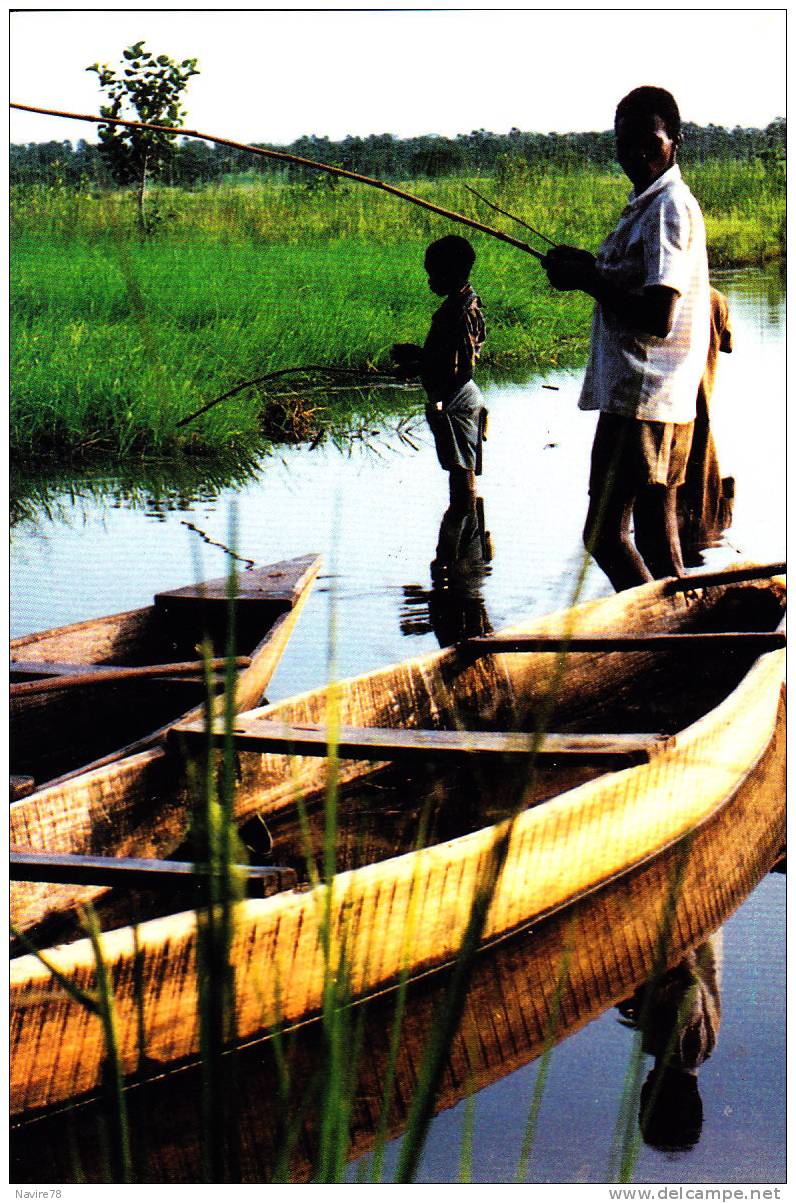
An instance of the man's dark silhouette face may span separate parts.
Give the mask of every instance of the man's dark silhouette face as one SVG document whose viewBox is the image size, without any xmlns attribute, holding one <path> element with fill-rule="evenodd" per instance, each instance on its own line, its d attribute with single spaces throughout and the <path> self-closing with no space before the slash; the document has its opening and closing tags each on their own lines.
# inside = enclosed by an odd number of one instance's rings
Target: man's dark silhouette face
<svg viewBox="0 0 796 1203">
<path fill-rule="evenodd" d="M 630 114 L 618 118 L 615 128 L 616 158 L 623 170 L 633 185 L 637 195 L 644 191 L 675 162 L 677 143 L 669 136 L 664 122 L 658 114 Z"/>
</svg>

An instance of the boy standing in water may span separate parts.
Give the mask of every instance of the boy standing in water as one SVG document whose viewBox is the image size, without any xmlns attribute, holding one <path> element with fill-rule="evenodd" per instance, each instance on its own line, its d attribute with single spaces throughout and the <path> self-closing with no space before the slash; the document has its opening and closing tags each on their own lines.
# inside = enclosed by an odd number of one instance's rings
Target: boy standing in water
<svg viewBox="0 0 796 1203">
<path fill-rule="evenodd" d="M 482 395 L 472 377 L 485 336 L 485 327 L 479 299 L 469 283 L 469 275 L 476 255 L 470 243 L 460 236 L 448 235 L 430 244 L 426 251 L 424 262 L 431 291 L 446 299 L 433 316 L 429 333 L 423 346 L 404 343 L 395 344 L 392 349 L 392 360 L 404 375 L 420 375 L 428 399 L 426 415 L 434 437 L 439 463 L 449 474 L 451 504 L 458 507 L 472 505 L 476 492 L 475 476 L 481 472 L 481 450 L 486 414 Z"/>
</svg>

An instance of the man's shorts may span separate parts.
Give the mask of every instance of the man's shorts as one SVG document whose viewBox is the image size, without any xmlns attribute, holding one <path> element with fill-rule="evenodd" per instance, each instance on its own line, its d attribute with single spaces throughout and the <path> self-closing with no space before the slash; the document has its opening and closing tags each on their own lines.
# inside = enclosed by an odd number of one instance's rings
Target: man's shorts
<svg viewBox="0 0 796 1203">
<path fill-rule="evenodd" d="M 684 482 L 693 433 L 694 423 L 669 423 L 636 419 L 608 413 L 600 413 L 592 447 L 589 494 L 600 493 L 612 484 L 627 488 L 628 493 L 650 485 L 678 486 Z"/>
</svg>

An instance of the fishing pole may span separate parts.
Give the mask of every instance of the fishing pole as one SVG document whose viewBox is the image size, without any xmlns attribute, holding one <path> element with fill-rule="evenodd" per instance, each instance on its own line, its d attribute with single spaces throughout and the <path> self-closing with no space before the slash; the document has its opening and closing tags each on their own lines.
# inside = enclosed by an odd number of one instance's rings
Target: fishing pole
<svg viewBox="0 0 796 1203">
<path fill-rule="evenodd" d="M 551 246 L 557 245 L 554 241 L 523 219 L 507 210 L 502 208 L 484 196 L 469 184 L 464 184 L 465 188 L 493 210 L 514 221 L 518 224 L 529 230 Z"/>
<path fill-rule="evenodd" d="M 452 210 L 448 210 L 382 181 L 342 168 L 322 163 L 286 152 L 259 147 L 193 130 L 151 123 L 50 109 L 10 102 L 10 108 L 37 114 L 90 122 L 95 124 L 120 126 L 189 137 L 240 150 L 277 161 L 284 162 L 319 171 L 377 188 L 389 194 L 511 245 L 541 261 L 546 257 L 535 248 L 502 232 Z"/>
<path fill-rule="evenodd" d="M 197 410 L 179 420 L 176 424 L 177 429 L 184 426 L 217 405 L 247 388 L 291 374 L 301 375 L 324 374 L 350 376 L 367 381 L 373 378 L 395 379 L 390 374 L 378 372 L 371 372 L 320 365 L 305 365 L 307 366 L 287 367 L 270 371 L 254 378 L 237 384 L 219 396 L 208 402 Z"/>
</svg>

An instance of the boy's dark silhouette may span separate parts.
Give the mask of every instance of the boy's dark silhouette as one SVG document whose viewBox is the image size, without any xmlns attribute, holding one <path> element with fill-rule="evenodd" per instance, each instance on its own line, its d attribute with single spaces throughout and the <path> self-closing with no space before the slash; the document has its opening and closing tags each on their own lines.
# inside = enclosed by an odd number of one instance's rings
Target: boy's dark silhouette
<svg viewBox="0 0 796 1203">
<path fill-rule="evenodd" d="M 420 375 L 428 400 L 426 415 L 434 437 L 439 463 L 449 474 L 451 504 L 468 505 L 475 496 L 475 476 L 481 473 L 481 446 L 484 434 L 486 412 L 481 394 L 473 379 L 475 366 L 485 337 L 485 327 L 479 299 L 469 283 L 469 274 L 475 260 L 475 253 L 468 240 L 456 235 L 448 235 L 430 244 L 425 253 L 424 265 L 432 292 L 446 299 L 433 316 L 429 333 L 423 345 L 400 343 L 392 347 L 392 358 L 403 375 Z"/>
</svg>

